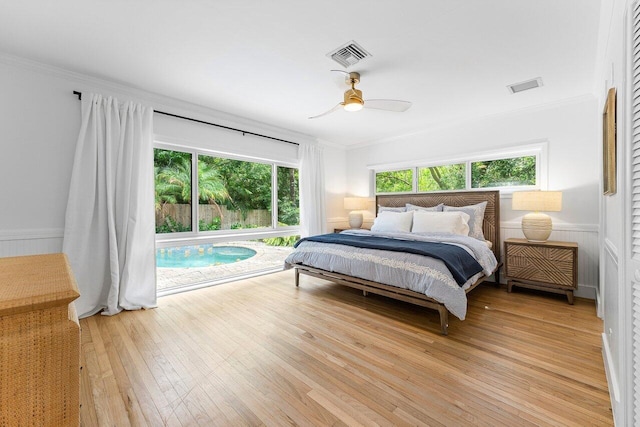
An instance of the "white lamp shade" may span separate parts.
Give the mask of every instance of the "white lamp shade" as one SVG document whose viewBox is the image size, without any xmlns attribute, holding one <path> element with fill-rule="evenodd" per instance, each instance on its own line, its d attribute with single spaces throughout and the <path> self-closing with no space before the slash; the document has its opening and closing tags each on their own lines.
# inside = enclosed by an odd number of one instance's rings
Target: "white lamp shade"
<svg viewBox="0 0 640 427">
<path fill-rule="evenodd" d="M 344 209 L 352 211 L 355 210 L 363 210 L 367 209 L 369 199 L 360 197 L 344 197 Z"/>
<path fill-rule="evenodd" d="M 554 212 L 561 211 L 562 207 L 562 192 L 558 191 L 525 191 L 521 192 L 514 192 L 512 199 L 512 210 L 519 210 L 539 212 Z"/>
</svg>

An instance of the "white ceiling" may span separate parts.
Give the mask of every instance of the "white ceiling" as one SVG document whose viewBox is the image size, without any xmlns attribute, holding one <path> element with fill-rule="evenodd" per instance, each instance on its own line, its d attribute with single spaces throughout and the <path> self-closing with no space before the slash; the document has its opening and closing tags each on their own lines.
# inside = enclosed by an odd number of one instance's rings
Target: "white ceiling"
<svg viewBox="0 0 640 427">
<path fill-rule="evenodd" d="M 310 135 L 326 141 L 346 145 L 373 141 L 415 132 L 443 123 L 551 103 L 593 93 L 600 7 L 600 0 L 438 0 L 352 1 L 248 0 L 223 1 L 205 0 L 99 0 L 2 0 L 0 7 L 0 52 L 24 57 Z M 355 113 L 340 111 L 313 121 L 307 117 L 320 114 L 341 101 L 345 88 L 342 76 L 329 70 L 342 68 L 325 55 L 353 39 L 374 55 L 347 70 L 361 72 L 364 98 L 387 98 L 413 101 L 413 106 L 403 114 L 366 109 Z M 544 87 L 513 95 L 506 89 L 506 85 L 542 76 Z"/>
</svg>

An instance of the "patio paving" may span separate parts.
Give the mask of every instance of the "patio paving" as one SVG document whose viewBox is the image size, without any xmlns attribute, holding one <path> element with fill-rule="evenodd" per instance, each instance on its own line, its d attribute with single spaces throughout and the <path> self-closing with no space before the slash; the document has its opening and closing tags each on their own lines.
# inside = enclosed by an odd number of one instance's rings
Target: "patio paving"
<svg viewBox="0 0 640 427">
<path fill-rule="evenodd" d="M 262 271 L 271 270 L 284 267 L 284 260 L 294 248 L 286 247 L 270 246 L 258 241 L 240 241 L 217 244 L 212 246 L 239 246 L 252 249 L 256 251 L 255 255 L 248 259 L 228 264 L 203 267 L 168 268 L 162 267 L 156 268 L 156 274 L 157 290 L 160 291 L 207 282 L 213 282 Z"/>
</svg>

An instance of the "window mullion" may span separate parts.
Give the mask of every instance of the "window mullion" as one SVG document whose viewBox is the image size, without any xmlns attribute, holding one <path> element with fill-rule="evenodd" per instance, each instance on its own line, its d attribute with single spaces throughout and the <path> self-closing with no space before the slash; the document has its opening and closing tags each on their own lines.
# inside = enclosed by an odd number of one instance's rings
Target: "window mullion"
<svg viewBox="0 0 640 427">
<path fill-rule="evenodd" d="M 200 232 L 199 227 L 199 199 L 198 190 L 199 186 L 198 179 L 198 152 L 192 152 L 192 165 L 191 172 L 192 184 L 191 188 L 192 210 L 192 232 L 197 235 Z"/>
<path fill-rule="evenodd" d="M 471 165 L 472 161 L 466 161 L 465 164 L 465 189 L 468 190 L 472 188 L 472 180 Z"/>
<path fill-rule="evenodd" d="M 278 194 L 277 178 L 278 180 L 277 173 L 277 167 L 275 163 L 272 164 L 272 178 L 271 182 L 272 208 L 272 228 L 275 229 L 278 227 Z"/>
</svg>

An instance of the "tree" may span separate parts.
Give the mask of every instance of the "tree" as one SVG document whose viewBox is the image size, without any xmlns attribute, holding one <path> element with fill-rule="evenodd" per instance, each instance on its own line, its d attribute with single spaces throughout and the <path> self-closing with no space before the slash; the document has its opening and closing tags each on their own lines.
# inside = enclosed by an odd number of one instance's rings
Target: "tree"
<svg viewBox="0 0 640 427">
<path fill-rule="evenodd" d="M 277 166 L 278 200 L 278 222 L 284 225 L 297 225 L 300 223 L 299 200 L 299 176 L 298 169 Z"/>
<path fill-rule="evenodd" d="M 464 162 L 459 164 L 445 165 L 421 168 L 419 169 L 418 184 L 418 191 L 437 191 L 446 190 L 465 189 L 465 166 Z"/>
<path fill-rule="evenodd" d="M 492 160 L 488 161 L 473 162 L 471 172 L 472 184 L 472 188 L 481 188 L 503 186 L 535 185 L 536 173 L 536 156 L 525 156 L 516 158 Z"/>
<path fill-rule="evenodd" d="M 412 169 L 383 172 L 376 173 L 376 192 L 381 193 L 408 192 L 412 191 L 413 187 L 412 181 L 413 177 Z"/>
</svg>

